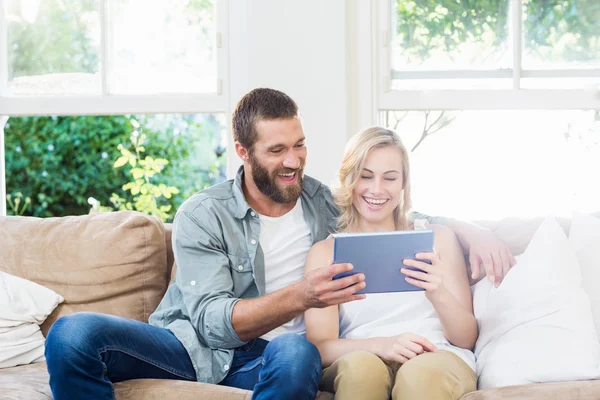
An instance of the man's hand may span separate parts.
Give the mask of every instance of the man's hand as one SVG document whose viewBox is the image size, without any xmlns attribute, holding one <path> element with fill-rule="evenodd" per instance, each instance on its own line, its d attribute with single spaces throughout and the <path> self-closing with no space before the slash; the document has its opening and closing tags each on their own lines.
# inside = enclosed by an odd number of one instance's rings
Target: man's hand
<svg viewBox="0 0 600 400">
<path fill-rule="evenodd" d="M 515 259 L 507 246 L 502 242 L 489 230 L 482 230 L 481 233 L 473 237 L 470 242 L 469 260 L 471 267 L 473 281 L 480 277 L 481 270 L 484 269 L 488 279 L 498 287 L 508 272 L 516 263 Z"/>
<path fill-rule="evenodd" d="M 436 352 L 438 348 L 426 338 L 412 333 L 405 333 L 400 335 L 391 337 L 381 337 L 370 339 L 373 346 L 373 353 L 385 360 L 395 362 L 402 364 L 422 353 L 427 352 Z"/>
<path fill-rule="evenodd" d="M 303 299 L 303 303 L 306 309 L 313 308 L 323 308 L 366 298 L 364 294 L 354 294 L 365 287 L 364 274 L 356 274 L 335 280 L 331 279 L 336 275 L 340 273 L 351 271 L 354 267 L 350 264 L 345 263 L 343 264 L 334 264 L 313 270 L 307 273 L 304 279 L 299 284 L 300 293 Z"/>
</svg>

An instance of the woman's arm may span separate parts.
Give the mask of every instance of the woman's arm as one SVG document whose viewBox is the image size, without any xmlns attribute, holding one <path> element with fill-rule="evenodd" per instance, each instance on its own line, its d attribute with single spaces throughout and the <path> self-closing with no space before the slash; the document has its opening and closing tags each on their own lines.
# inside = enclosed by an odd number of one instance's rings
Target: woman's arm
<svg viewBox="0 0 600 400">
<path fill-rule="evenodd" d="M 476 341 L 478 334 L 477 322 L 473 314 L 473 308 L 468 276 L 466 272 L 464 258 L 460 246 L 456 237 L 450 229 L 444 226 L 431 226 L 435 232 L 435 243 L 436 253 L 425 253 L 418 258 L 431 261 L 431 265 L 418 261 L 406 260 L 404 264 L 424 270 L 428 274 L 402 269 L 403 273 L 408 276 L 407 281 L 412 284 L 425 289 L 427 297 L 432 303 L 440 319 L 444 333 L 451 344 L 461 348 L 472 349 Z M 420 279 L 425 282 L 420 282 L 412 278 Z"/>
<path fill-rule="evenodd" d="M 405 334 L 393 337 L 350 340 L 350 339 L 339 339 L 339 311 L 338 306 L 332 306 L 320 309 L 313 308 L 305 311 L 306 338 L 317 347 L 321 355 L 323 367 L 330 366 L 334 361 L 346 354 L 357 351 L 367 351 L 375 354 L 384 359 L 402 363 L 426 351 L 436 351 L 435 346 L 426 338 L 412 334 Z M 333 254 L 333 239 L 328 239 L 314 245 L 308 255 L 305 267 L 305 273 L 321 267 L 327 265 Z"/>
<path fill-rule="evenodd" d="M 321 355 L 323 366 L 327 367 L 344 354 L 359 349 L 353 344 L 348 342 L 356 342 L 339 339 L 339 311 L 338 306 L 332 306 L 320 309 L 313 308 L 305 311 L 305 322 L 307 339 L 317 347 Z M 305 274 L 313 270 L 327 265 L 333 254 L 333 238 L 315 244 L 310 251 L 305 266 Z"/>
</svg>

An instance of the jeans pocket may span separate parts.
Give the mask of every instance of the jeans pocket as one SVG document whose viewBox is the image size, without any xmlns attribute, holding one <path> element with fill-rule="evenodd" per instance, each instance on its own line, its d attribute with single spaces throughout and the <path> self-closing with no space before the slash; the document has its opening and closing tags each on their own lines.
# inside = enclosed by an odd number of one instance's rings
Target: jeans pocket
<svg viewBox="0 0 600 400">
<path fill-rule="evenodd" d="M 248 372 L 253 370 L 258 367 L 262 367 L 264 358 L 261 356 L 247 363 L 243 366 L 236 370 L 232 371 L 231 372 L 228 376 L 228 378 L 235 376 L 239 374 Z"/>
</svg>

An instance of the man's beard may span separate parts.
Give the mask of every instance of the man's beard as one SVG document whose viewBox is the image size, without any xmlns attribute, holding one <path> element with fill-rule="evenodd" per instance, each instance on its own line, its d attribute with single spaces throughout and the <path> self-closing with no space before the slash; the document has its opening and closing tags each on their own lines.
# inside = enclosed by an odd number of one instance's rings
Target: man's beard
<svg viewBox="0 0 600 400">
<path fill-rule="evenodd" d="M 301 196 L 303 181 L 303 165 L 296 169 L 283 168 L 275 171 L 271 176 L 268 170 L 261 165 L 255 157 L 250 156 L 250 162 L 252 169 L 252 177 L 258 189 L 265 195 L 275 202 L 284 204 L 294 202 Z M 291 184 L 282 189 L 277 184 L 277 174 L 287 174 L 295 172 L 296 183 L 292 185 Z"/>
</svg>

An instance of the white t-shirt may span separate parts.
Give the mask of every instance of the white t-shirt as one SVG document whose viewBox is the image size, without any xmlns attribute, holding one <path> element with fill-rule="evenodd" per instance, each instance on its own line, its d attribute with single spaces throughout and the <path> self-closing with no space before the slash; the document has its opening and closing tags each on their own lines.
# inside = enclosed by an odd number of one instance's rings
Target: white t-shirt
<svg viewBox="0 0 600 400">
<path fill-rule="evenodd" d="M 368 294 L 364 300 L 340 305 L 340 337 L 348 339 L 364 339 L 376 337 L 389 337 L 399 335 L 403 333 L 413 333 L 427 338 L 440 350 L 447 350 L 457 355 L 475 371 L 475 357 L 470 350 L 459 348 L 450 344 L 444 334 L 440 320 L 432 304 L 426 297 L 424 291 L 409 292 Z M 419 229 L 423 221 L 415 220 L 415 229 Z"/>
<path fill-rule="evenodd" d="M 294 208 L 284 215 L 276 218 L 259 215 L 261 227 L 259 242 L 264 255 L 266 293 L 268 294 L 302 280 L 304 276 L 304 269 L 307 256 L 312 244 L 310 227 L 304 218 L 301 201 L 299 198 Z M 304 318 L 302 314 L 287 323 L 262 336 L 266 340 L 271 340 L 282 334 L 289 333 L 301 334 L 305 332 Z"/>
</svg>

